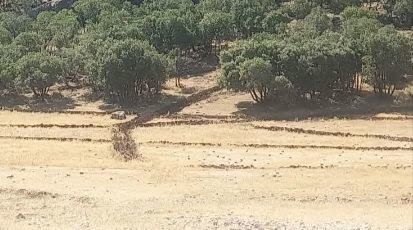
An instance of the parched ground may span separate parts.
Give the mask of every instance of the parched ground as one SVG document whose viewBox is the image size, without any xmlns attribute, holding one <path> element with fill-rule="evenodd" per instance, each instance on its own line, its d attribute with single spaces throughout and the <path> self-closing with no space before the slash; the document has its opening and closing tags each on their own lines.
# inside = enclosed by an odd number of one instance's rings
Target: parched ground
<svg viewBox="0 0 413 230">
<path fill-rule="evenodd" d="M 143 159 L 124 162 L 113 152 L 111 140 L 111 127 L 120 121 L 112 121 L 106 113 L 36 113 L 0 111 L 0 229 L 413 229 L 413 123 L 412 110 L 371 112 L 367 114 L 344 116 L 322 116 L 314 111 L 304 120 L 303 110 L 290 111 L 290 119 L 280 119 L 276 116 L 287 117 L 288 112 L 281 111 L 273 116 L 272 112 L 262 117 L 250 113 L 252 105 L 248 95 L 219 91 L 202 100 L 185 107 L 179 113 L 153 119 L 136 127 L 131 134 L 138 146 Z M 197 88 L 199 78 L 182 80 L 185 85 L 192 88 L 184 98 L 208 87 L 207 84 Z M 182 90 L 175 90 L 169 85 L 170 94 L 182 94 Z M 211 74 L 207 79 L 213 86 Z M 131 114 L 126 122 L 134 118 Z"/>
</svg>

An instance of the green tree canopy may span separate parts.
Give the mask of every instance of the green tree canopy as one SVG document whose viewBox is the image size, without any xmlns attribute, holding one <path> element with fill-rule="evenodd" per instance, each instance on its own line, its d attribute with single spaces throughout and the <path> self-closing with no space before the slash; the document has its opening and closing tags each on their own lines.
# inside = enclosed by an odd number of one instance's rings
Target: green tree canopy
<svg viewBox="0 0 413 230">
<path fill-rule="evenodd" d="M 9 44 L 12 40 L 12 36 L 10 32 L 5 28 L 2 26 L 0 26 L 0 44 Z"/>
<path fill-rule="evenodd" d="M 17 76 L 17 69 L 16 64 L 17 60 L 21 57 L 21 53 L 17 46 L 16 46 L 12 44 L 7 44 L 9 45 L 0 45 L 0 89 L 13 89 L 14 87 L 14 80 Z"/>
<path fill-rule="evenodd" d="M 26 54 L 32 52 L 38 52 L 40 51 L 42 46 L 42 42 L 40 37 L 37 33 L 33 32 L 24 32 L 20 34 L 14 39 L 14 45 L 16 45 L 20 50 L 22 54 Z"/>
<path fill-rule="evenodd" d="M 30 88 L 36 96 L 45 96 L 48 92 L 49 88 L 55 84 L 59 79 L 62 72 L 61 68 L 62 64 L 61 60 L 57 57 L 45 52 L 37 52 L 35 53 L 30 53 L 22 57 L 17 63 L 17 69 L 18 73 L 17 82 L 21 86 Z"/>
<path fill-rule="evenodd" d="M 26 15 L 21 15 L 11 12 L 3 12 L 5 13 L 0 13 L 0 26 L 1 26 L 10 32 L 12 37 L 14 38 L 18 36 L 21 33 L 30 29 L 31 29 L 32 25 L 32 19 Z"/>
<path fill-rule="evenodd" d="M 376 93 L 391 95 L 394 93 L 396 87 L 400 82 L 403 75 L 409 73 L 412 68 L 411 55 L 413 51 L 413 42 L 409 39 L 397 33 L 393 28 L 383 27 L 369 37 L 366 43 L 366 53 L 363 59 L 363 74 L 368 77 L 369 81 L 373 86 Z"/>
<path fill-rule="evenodd" d="M 145 42 L 136 40 L 125 40 L 123 41 L 108 41 L 104 43 L 104 46 L 99 48 L 94 66 L 89 67 L 90 74 L 100 78 L 109 94 L 123 102 L 146 96 L 152 96 L 159 93 L 162 85 L 166 79 L 167 72 L 167 60 L 161 55 L 157 53 L 155 49 Z"/>
</svg>

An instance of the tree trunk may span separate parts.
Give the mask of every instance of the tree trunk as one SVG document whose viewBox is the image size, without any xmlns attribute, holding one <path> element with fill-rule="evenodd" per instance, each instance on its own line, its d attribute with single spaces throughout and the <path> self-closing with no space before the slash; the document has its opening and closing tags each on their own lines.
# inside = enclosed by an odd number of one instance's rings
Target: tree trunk
<svg viewBox="0 0 413 230">
<path fill-rule="evenodd" d="M 256 89 L 252 89 L 250 90 L 249 90 L 252 97 L 254 101 L 258 102 L 259 104 L 260 100 L 255 90 Z"/>
<path fill-rule="evenodd" d="M 175 86 L 181 88 L 182 86 L 180 82 L 181 77 L 180 76 L 176 76 L 175 79 Z"/>
<path fill-rule="evenodd" d="M 31 87 L 31 89 L 35 96 L 39 96 L 39 95 L 35 87 Z"/>
<path fill-rule="evenodd" d="M 396 85 L 394 83 L 393 88 L 390 95 L 393 96 L 394 93 L 396 89 Z"/>
</svg>

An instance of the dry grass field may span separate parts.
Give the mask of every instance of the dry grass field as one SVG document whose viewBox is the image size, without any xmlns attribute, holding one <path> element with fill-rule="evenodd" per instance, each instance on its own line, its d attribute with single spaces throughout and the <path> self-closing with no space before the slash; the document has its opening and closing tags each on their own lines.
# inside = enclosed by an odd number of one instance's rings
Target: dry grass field
<svg viewBox="0 0 413 230">
<path fill-rule="evenodd" d="M 247 112 L 252 105 L 248 95 L 219 91 L 200 101 L 185 107 L 179 113 L 153 119 L 134 128 L 132 134 L 142 158 L 124 162 L 113 151 L 111 141 L 111 127 L 120 121 L 111 120 L 109 115 L 101 114 L 39 113 L 0 111 L 0 229 L 413 229 L 413 120 L 412 111 L 382 111 L 350 116 L 315 116 L 315 111 L 303 120 L 303 110 L 289 111 L 291 119 L 262 119 Z M 206 88 L 212 82 L 210 75 L 207 84 L 201 84 L 198 78 L 182 80 L 187 87 L 203 85 L 184 97 Z M 183 95 L 168 85 L 170 94 Z M 124 123 L 135 118 L 131 114 Z M 282 117 L 289 112 L 279 111 Z"/>
</svg>

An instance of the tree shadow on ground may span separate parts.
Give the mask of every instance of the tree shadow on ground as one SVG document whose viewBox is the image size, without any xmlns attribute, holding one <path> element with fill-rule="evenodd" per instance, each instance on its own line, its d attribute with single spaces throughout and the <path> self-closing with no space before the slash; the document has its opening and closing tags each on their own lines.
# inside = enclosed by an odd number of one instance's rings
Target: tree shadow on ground
<svg viewBox="0 0 413 230">
<path fill-rule="evenodd" d="M 63 96 L 60 94 L 54 94 L 50 96 L 46 96 L 43 98 L 36 97 L 24 95 L 18 95 L 11 94 L 7 95 L 0 95 L 0 107 L 7 109 L 26 109 L 34 111 L 55 111 L 57 112 L 75 108 L 76 104 L 73 98 Z"/>
<path fill-rule="evenodd" d="M 193 57 L 186 58 L 182 64 L 178 67 L 178 76 L 182 78 L 183 79 L 187 79 L 196 76 L 202 75 L 209 72 L 213 71 L 217 69 L 219 65 L 219 58 L 215 55 L 211 55 L 203 58 Z"/>
<path fill-rule="evenodd" d="M 380 113 L 397 113 L 403 116 L 413 116 L 413 105 L 411 100 L 400 104 L 396 104 L 391 100 L 371 96 L 366 98 L 361 102 L 357 102 L 353 101 L 349 103 L 337 104 L 331 104 L 313 105 L 303 104 L 290 107 L 284 107 L 271 104 L 257 104 L 252 101 L 244 101 L 240 102 L 236 105 L 239 110 L 232 114 L 258 120 L 302 120 L 322 118 L 351 118 L 355 119 L 360 118 L 370 118 Z"/>
<path fill-rule="evenodd" d="M 125 111 L 129 113 L 142 114 L 151 113 L 157 110 L 161 107 L 166 105 L 175 103 L 183 98 L 182 96 L 172 95 L 163 93 L 160 95 L 155 97 L 142 99 L 126 103 L 121 103 L 109 100 L 105 100 L 105 104 L 98 107 L 100 109 L 107 112 L 111 112 L 119 110 Z"/>
<path fill-rule="evenodd" d="M 80 99 L 86 102 L 96 102 L 103 99 L 105 95 L 104 94 L 104 93 L 100 91 L 96 91 L 90 90 L 80 96 L 79 99 Z"/>
</svg>

